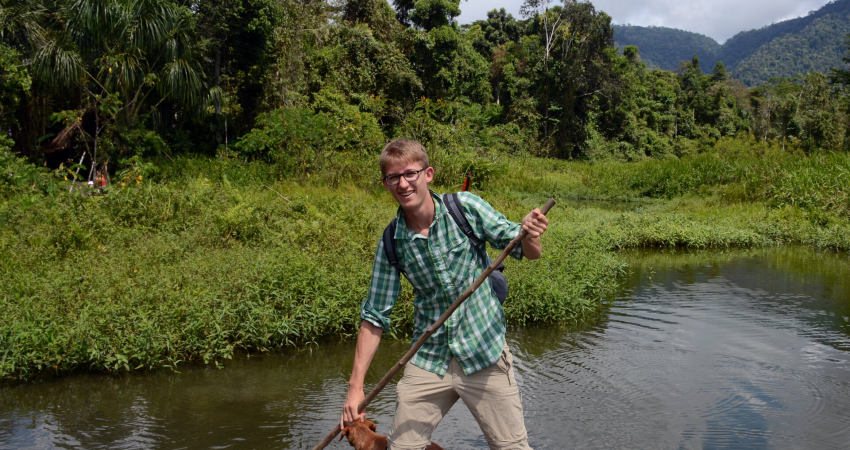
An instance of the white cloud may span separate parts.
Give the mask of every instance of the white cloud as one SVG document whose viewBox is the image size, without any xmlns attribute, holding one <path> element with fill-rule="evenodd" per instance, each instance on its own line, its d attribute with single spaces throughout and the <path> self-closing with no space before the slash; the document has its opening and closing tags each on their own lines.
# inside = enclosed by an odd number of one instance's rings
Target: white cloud
<svg viewBox="0 0 850 450">
<path fill-rule="evenodd" d="M 646 0 L 639 2 L 616 0 L 597 0 L 592 2 L 597 9 L 604 11 L 612 17 L 614 24 L 652 25 L 676 28 L 708 35 L 721 43 L 738 32 L 759 28 L 780 21 L 806 15 L 809 11 L 816 10 L 826 4 L 828 0 Z M 519 19 L 518 12 L 523 0 L 469 0 L 461 3 L 462 14 L 459 19 L 460 24 L 467 23 L 486 18 L 487 11 L 503 7 Z"/>
</svg>

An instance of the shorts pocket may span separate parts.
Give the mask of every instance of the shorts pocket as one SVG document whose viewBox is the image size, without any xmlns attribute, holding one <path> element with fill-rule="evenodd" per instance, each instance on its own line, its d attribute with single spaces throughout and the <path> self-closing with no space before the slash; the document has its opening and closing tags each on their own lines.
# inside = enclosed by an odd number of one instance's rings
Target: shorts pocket
<svg viewBox="0 0 850 450">
<path fill-rule="evenodd" d="M 504 373 L 508 373 L 510 369 L 510 365 L 507 360 L 504 351 L 503 351 L 496 363 L 496 364 Z"/>
<path fill-rule="evenodd" d="M 512 358 L 506 345 L 499 358 L 496 363 L 496 366 L 507 376 L 509 385 L 514 385 L 515 380 L 513 376 Z"/>
</svg>

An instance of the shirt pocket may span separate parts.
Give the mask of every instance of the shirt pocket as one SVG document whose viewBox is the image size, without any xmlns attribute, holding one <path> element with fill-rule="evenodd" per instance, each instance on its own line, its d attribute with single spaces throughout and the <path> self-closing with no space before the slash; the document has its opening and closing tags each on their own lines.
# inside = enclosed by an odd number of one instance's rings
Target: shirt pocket
<svg viewBox="0 0 850 450">
<path fill-rule="evenodd" d="M 408 279 L 416 292 L 417 297 L 426 298 L 431 296 L 439 284 L 430 262 L 426 247 L 420 242 L 412 242 L 406 249 L 403 257 L 405 262 L 404 267 Z"/>
<path fill-rule="evenodd" d="M 475 254 L 471 244 L 466 236 L 461 233 L 458 233 L 450 237 L 446 244 L 445 255 L 447 268 L 454 276 L 456 282 L 465 282 L 470 275 L 475 259 Z"/>
</svg>

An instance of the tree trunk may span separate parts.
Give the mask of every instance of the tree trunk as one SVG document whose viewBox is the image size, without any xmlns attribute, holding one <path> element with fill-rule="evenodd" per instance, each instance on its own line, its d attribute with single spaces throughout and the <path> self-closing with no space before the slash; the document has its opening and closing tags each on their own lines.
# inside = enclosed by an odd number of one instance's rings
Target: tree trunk
<svg viewBox="0 0 850 450">
<path fill-rule="evenodd" d="M 93 139 L 92 164 L 90 168 L 88 178 L 87 176 L 87 181 L 93 181 L 96 174 L 97 158 L 97 153 L 99 130 L 99 115 L 95 108 L 95 127 Z"/>
<path fill-rule="evenodd" d="M 214 70 L 215 80 L 216 87 L 220 87 L 221 63 L 221 45 L 220 43 L 216 49 L 215 62 L 215 66 Z M 214 102 L 215 111 L 216 119 L 216 143 L 220 143 L 222 139 L 219 127 L 221 115 L 221 107 L 219 98 L 215 95 Z"/>
<path fill-rule="evenodd" d="M 219 45 L 216 50 L 215 61 L 215 66 L 214 70 L 215 76 L 215 81 L 216 87 L 220 87 L 221 63 L 221 45 Z M 220 115 L 221 109 L 221 105 L 217 96 L 214 101 L 215 105 L 215 113 L 217 117 Z"/>
</svg>

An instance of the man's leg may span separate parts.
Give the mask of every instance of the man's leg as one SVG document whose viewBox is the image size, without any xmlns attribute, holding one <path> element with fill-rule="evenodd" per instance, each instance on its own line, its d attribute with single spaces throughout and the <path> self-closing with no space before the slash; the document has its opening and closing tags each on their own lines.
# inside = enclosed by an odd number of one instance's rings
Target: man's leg
<svg viewBox="0 0 850 450">
<path fill-rule="evenodd" d="M 450 374 L 442 377 L 417 367 L 408 362 L 405 367 L 404 376 L 397 386 L 397 406 L 391 430 L 388 436 L 388 450 L 422 450 L 431 443 L 431 435 L 433 431 L 459 397 L 453 389 Z"/>
<path fill-rule="evenodd" d="M 515 380 L 512 357 L 506 344 L 500 360 L 492 366 L 467 376 L 462 376 L 457 384 L 457 389 L 461 397 L 479 424 L 491 450 L 529 450 L 526 428 L 525 428 L 520 394 Z"/>
</svg>

